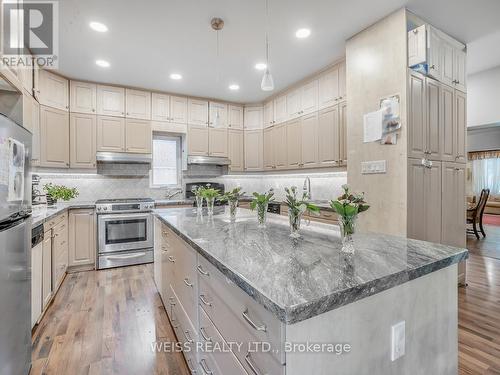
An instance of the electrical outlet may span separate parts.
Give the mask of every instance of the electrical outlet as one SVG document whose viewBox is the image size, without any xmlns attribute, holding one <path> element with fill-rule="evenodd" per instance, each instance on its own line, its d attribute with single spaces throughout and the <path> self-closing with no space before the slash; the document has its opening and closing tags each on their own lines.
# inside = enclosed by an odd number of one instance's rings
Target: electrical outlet
<svg viewBox="0 0 500 375">
<path fill-rule="evenodd" d="M 396 324 L 391 327 L 391 361 L 395 361 L 397 359 L 401 357 L 405 354 L 405 320 Z"/>
</svg>

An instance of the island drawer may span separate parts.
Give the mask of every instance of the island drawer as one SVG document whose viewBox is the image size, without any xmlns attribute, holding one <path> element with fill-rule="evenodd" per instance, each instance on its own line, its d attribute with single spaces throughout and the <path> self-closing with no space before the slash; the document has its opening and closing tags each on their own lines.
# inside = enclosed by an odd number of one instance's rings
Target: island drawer
<svg viewBox="0 0 500 375">
<path fill-rule="evenodd" d="M 67 213 L 65 212 L 61 214 L 60 214 L 44 223 L 44 230 L 46 231 L 51 229 L 62 221 L 67 220 Z"/>
<path fill-rule="evenodd" d="M 202 368 L 202 373 L 213 371 L 213 375 L 218 374 L 224 375 L 226 374 L 237 375 L 246 375 L 247 373 L 237 359 L 232 351 L 233 350 L 237 350 L 236 344 L 234 347 L 230 347 L 218 331 L 202 308 L 200 311 L 199 338 L 203 341 L 207 348 L 212 347 L 217 350 L 208 351 L 200 356 L 200 365 Z M 203 358 L 205 358 L 205 363 L 203 363 Z M 211 361 L 215 364 L 210 365 Z"/>
<path fill-rule="evenodd" d="M 199 273 L 199 303 L 225 339 L 229 341 L 248 343 L 253 342 L 265 342 L 270 344 L 272 353 L 264 353 L 270 358 L 274 357 L 280 364 L 285 364 L 285 358 L 283 350 L 284 336 L 284 325 L 262 306 L 252 299 L 236 285 L 202 257 L 200 255 L 197 269 Z M 241 363 L 245 363 L 245 352 L 237 356 Z"/>
</svg>

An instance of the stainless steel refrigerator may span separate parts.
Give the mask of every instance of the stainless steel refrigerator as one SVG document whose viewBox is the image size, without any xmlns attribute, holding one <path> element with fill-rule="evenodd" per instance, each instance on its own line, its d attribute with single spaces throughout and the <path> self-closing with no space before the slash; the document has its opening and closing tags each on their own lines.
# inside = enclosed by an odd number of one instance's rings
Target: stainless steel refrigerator
<svg viewBox="0 0 500 375">
<path fill-rule="evenodd" d="M 30 294 L 31 222 L 31 180 L 30 176 L 31 142 L 32 137 L 31 133 L 0 113 L 0 375 L 24 375 L 29 373 L 31 361 L 31 298 Z"/>
</svg>

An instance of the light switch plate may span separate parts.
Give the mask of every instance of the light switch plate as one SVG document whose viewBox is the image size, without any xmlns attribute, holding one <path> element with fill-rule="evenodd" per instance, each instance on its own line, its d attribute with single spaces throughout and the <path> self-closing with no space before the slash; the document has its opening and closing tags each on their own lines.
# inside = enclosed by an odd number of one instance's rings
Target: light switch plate
<svg viewBox="0 0 500 375">
<path fill-rule="evenodd" d="M 395 361 L 397 359 L 401 357 L 405 354 L 405 320 L 396 324 L 391 327 L 391 361 Z"/>
<path fill-rule="evenodd" d="M 386 173 L 386 160 L 380 160 L 376 161 L 369 161 L 361 162 L 361 170 L 362 174 L 382 174 Z"/>
</svg>

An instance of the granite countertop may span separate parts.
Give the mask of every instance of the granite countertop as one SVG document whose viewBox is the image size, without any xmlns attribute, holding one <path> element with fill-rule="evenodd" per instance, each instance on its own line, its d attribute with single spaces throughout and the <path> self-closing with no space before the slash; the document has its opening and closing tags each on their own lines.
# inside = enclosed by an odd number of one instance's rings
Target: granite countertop
<svg viewBox="0 0 500 375">
<path fill-rule="evenodd" d="M 379 234 L 357 234 L 354 239 L 355 253 L 351 255 L 342 253 L 338 227 L 313 223 L 301 230 L 302 237 L 296 240 L 289 237 L 288 219 L 279 215 L 269 214 L 266 230 L 257 228 L 256 213 L 240 208 L 236 223 L 230 223 L 227 207 L 216 207 L 212 220 L 206 216 L 198 217 L 194 208 L 155 209 L 153 213 L 231 280 L 284 323 L 292 324 L 348 304 L 459 262 L 469 257 L 467 250 L 415 240 Z"/>
<path fill-rule="evenodd" d="M 335 211 L 331 208 L 330 204 L 330 201 L 326 200 L 311 200 L 310 203 L 314 204 L 320 208 L 321 209 L 327 211 Z M 242 202 L 249 202 L 253 200 L 253 196 L 244 195 L 246 196 L 241 197 L 240 200 Z M 277 199 L 276 198 L 275 203 L 283 204 L 286 204 L 283 200 Z"/>
</svg>

